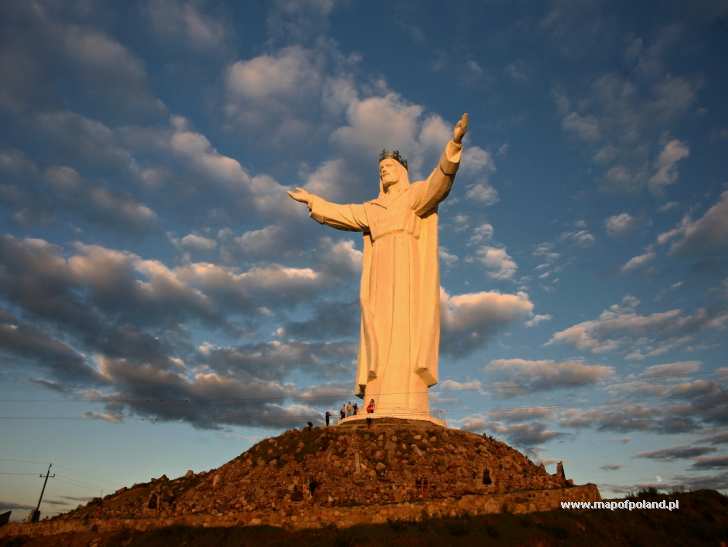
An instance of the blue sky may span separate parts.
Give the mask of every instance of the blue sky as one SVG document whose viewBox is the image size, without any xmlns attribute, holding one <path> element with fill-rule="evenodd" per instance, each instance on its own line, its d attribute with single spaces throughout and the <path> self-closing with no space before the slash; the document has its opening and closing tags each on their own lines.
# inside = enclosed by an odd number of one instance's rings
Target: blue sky
<svg viewBox="0 0 728 547">
<path fill-rule="evenodd" d="M 217 467 L 265 437 L 302 424 L 351 399 L 358 330 L 357 294 L 362 237 L 318 225 L 284 191 L 298 185 L 336 202 L 359 202 L 377 194 L 377 151 L 397 147 L 409 160 L 412 180 L 432 169 L 459 116 L 468 111 L 471 124 L 454 189 L 440 210 L 442 305 L 441 382 L 430 399 L 451 426 L 493 434 L 547 463 L 563 460 L 570 478 L 598 483 L 606 496 L 642 485 L 728 488 L 728 366 L 725 337 L 728 326 L 728 111 L 728 82 L 721 53 L 727 50 L 728 3 L 491 2 L 305 2 L 215 3 L 164 0 L 120 5 L 112 2 L 14 2 L 0 7 L 0 229 L 0 425 L 0 504 L 31 507 L 41 486 L 36 474 L 54 461 L 59 475 L 48 484 L 45 514 L 72 508 L 79 500 L 156 476 Z"/>
</svg>

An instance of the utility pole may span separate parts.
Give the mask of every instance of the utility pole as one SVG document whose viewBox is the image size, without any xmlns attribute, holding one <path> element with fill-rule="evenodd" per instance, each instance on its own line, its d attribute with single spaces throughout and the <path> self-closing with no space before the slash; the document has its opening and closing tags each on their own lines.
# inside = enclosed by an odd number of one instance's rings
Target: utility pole
<svg viewBox="0 0 728 547">
<path fill-rule="evenodd" d="M 38 522 L 40 518 L 40 507 L 48 478 L 54 478 L 56 474 L 50 475 L 50 470 L 52 466 L 52 462 L 49 467 L 45 476 L 41 474 L 39 477 L 44 479 L 44 481 L 36 509 L 31 513 L 31 522 L 34 523 Z"/>
</svg>

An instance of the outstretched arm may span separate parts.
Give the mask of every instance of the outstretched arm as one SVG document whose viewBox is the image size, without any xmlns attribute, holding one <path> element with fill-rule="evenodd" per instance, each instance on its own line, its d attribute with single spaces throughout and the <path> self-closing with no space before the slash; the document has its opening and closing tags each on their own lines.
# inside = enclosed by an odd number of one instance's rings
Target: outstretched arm
<svg viewBox="0 0 728 547">
<path fill-rule="evenodd" d="M 428 178 L 415 204 L 415 212 L 421 216 L 427 214 L 446 198 L 450 191 L 461 160 L 462 150 L 462 140 L 468 130 L 468 116 L 466 112 L 457 123 L 453 130 L 453 139 L 449 141 L 438 164 Z"/>
<path fill-rule="evenodd" d="M 293 199 L 308 205 L 310 216 L 319 223 L 328 225 L 341 230 L 356 231 L 363 231 L 368 230 L 368 222 L 364 206 L 360 204 L 336 204 L 314 195 L 301 188 L 297 188 L 293 191 L 289 191 L 288 194 Z"/>
</svg>

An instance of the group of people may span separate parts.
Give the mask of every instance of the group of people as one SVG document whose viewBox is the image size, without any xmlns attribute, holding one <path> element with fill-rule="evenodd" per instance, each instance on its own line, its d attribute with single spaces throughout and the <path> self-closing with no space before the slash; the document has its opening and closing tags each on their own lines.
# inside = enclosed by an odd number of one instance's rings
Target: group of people
<svg viewBox="0 0 728 547">
<path fill-rule="evenodd" d="M 349 402 L 343 404 L 339 412 L 340 420 L 343 420 L 348 417 L 357 415 L 359 412 L 359 407 L 357 402 L 353 403 Z M 371 399 L 366 408 L 367 414 L 373 414 L 375 409 L 375 403 L 374 399 Z M 333 416 L 331 412 L 327 410 L 325 413 L 325 420 L 326 426 L 330 426 L 331 417 Z"/>
<path fill-rule="evenodd" d="M 358 413 L 358 403 L 352 404 L 350 401 L 345 404 L 343 404 L 340 410 L 340 419 L 344 420 L 343 419 L 347 417 L 357 415 Z"/>
</svg>

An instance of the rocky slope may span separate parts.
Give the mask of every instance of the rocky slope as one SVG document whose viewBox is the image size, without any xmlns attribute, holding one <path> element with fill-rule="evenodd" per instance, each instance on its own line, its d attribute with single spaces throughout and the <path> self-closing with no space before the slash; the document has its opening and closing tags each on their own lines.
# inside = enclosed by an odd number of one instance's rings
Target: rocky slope
<svg viewBox="0 0 728 547">
<path fill-rule="evenodd" d="M 370 428 L 363 424 L 288 431 L 277 437 L 264 440 L 220 468 L 199 474 L 191 473 L 174 480 L 163 476 L 148 483 L 133 485 L 54 519 L 77 519 L 167 517 L 195 514 L 226 515 L 232 512 L 269 511 L 285 512 L 304 504 L 317 506 L 342 507 L 456 498 L 474 494 L 491 494 L 564 488 L 572 484 L 561 475 L 552 475 L 506 444 L 492 438 L 421 422 L 388 420 L 375 422 Z"/>
</svg>

